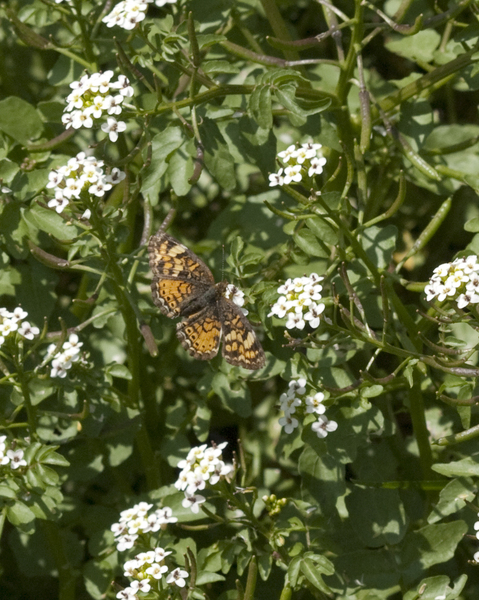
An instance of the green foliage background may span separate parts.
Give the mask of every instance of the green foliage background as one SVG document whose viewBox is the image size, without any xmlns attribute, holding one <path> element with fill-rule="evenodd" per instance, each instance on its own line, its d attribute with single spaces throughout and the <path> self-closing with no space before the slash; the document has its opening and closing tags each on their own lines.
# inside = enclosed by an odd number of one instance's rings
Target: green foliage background
<svg viewBox="0 0 479 600">
<path fill-rule="evenodd" d="M 160 8 L 150 4 L 146 20 L 132 33 L 100 24 L 111 3 L 20 0 L 1 7 L 0 177 L 7 188 L 0 201 L 0 304 L 11 310 L 20 304 L 43 333 L 33 345 L 1 347 L 0 432 L 26 450 L 27 467 L 14 471 L 0 466 L 2 594 L 9 598 L 115 598 L 125 556 L 116 552 L 110 528 L 121 511 L 142 500 L 171 506 L 180 523 L 161 533 L 160 543 L 174 547 L 179 565 L 189 547 L 196 563 L 196 586 L 183 590 L 182 598 L 343 598 L 354 599 L 477 598 L 479 591 L 474 530 L 479 462 L 477 411 L 477 312 L 427 306 L 422 289 L 436 265 L 479 252 L 478 7 L 476 1 L 394 1 L 185 0 Z M 169 231 L 203 258 L 220 281 L 224 246 L 227 279 L 245 291 L 267 355 L 267 367 L 252 373 L 227 365 L 220 356 L 207 363 L 191 360 L 175 338 L 175 324 L 153 307 L 145 244 L 173 207 L 177 211 Z M 126 74 L 136 89 L 132 109 L 122 115 L 129 127 L 114 145 L 98 130 L 64 130 L 61 118 L 70 84 L 86 71 L 112 70 Z M 48 173 L 89 147 L 110 166 L 126 170 L 127 179 L 94 205 L 90 228 L 66 211 L 60 215 L 46 207 Z M 208 507 L 218 519 L 184 510 L 174 484 L 177 464 L 195 444 L 227 440 L 239 466 L 236 494 L 217 491 Z M 320 327 L 285 336 L 284 322 L 267 316 L 281 280 L 314 272 L 324 277 L 325 316 Z M 339 423 L 338 430 L 319 441 L 308 423 L 288 436 L 278 426 L 280 393 L 297 377 L 305 377 L 313 390 L 327 392 L 328 415 Z M 278 169 L 276 154 L 294 142 L 321 142 L 329 161 L 312 194 L 308 184 L 269 188 L 268 175 Z M 67 330 L 79 332 L 90 366 L 75 365 L 66 379 L 52 379 L 43 361 L 48 343 L 66 340 Z M 278 514 L 269 514 L 261 497 L 272 494 L 289 500 Z"/>
</svg>

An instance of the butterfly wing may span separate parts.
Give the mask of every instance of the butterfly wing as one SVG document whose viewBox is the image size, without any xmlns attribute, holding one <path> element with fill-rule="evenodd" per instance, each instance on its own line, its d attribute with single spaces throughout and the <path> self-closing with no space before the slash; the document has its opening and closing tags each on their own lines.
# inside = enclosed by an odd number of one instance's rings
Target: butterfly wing
<svg viewBox="0 0 479 600">
<path fill-rule="evenodd" d="M 261 345 L 251 325 L 239 307 L 230 300 L 222 296 L 219 303 L 220 307 L 219 311 L 223 335 L 223 343 L 222 354 L 226 361 L 235 366 L 240 366 L 247 369 L 254 370 L 262 368 L 265 364 L 265 355 Z"/>
<path fill-rule="evenodd" d="M 212 273 L 199 257 L 173 237 L 163 232 L 159 232 L 151 237 L 148 248 L 150 266 L 154 276 L 151 286 L 154 303 L 159 307 L 162 313 L 171 318 L 177 317 L 191 302 L 201 296 L 214 285 L 214 279 Z"/>
<path fill-rule="evenodd" d="M 207 360 L 211 359 L 217 355 L 219 348 L 221 333 L 221 322 L 218 313 L 216 303 L 210 303 L 200 311 L 192 315 L 183 321 L 177 324 L 177 336 L 183 346 L 192 357 L 202 360 Z"/>
</svg>

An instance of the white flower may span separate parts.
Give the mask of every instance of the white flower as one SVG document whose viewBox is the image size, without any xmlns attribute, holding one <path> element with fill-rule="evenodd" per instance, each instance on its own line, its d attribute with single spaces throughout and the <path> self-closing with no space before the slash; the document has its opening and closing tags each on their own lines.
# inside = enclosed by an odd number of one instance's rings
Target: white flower
<svg viewBox="0 0 479 600">
<path fill-rule="evenodd" d="M 20 326 L 18 330 L 18 333 L 24 338 L 29 340 L 33 340 L 35 336 L 39 334 L 40 332 L 39 328 L 30 325 L 30 323 L 26 321 L 24 321 Z"/>
<path fill-rule="evenodd" d="M 294 396 L 292 397 L 288 394 L 282 394 L 280 397 L 280 407 L 282 411 L 290 415 L 295 413 L 297 407 L 301 406 L 302 402 L 301 399 Z"/>
<path fill-rule="evenodd" d="M 309 306 L 309 310 L 304 315 L 304 320 L 309 322 L 310 326 L 315 329 L 319 327 L 320 321 L 320 317 L 326 307 L 323 303 L 319 304 L 314 303 Z"/>
<path fill-rule="evenodd" d="M 174 569 L 166 579 L 168 584 L 174 584 L 182 589 L 186 585 L 185 578 L 189 576 L 188 572 L 179 568 Z"/>
<path fill-rule="evenodd" d="M 150 591 L 151 587 L 147 580 L 134 580 L 130 585 L 131 589 L 133 589 L 135 593 L 139 591 L 146 593 Z"/>
<path fill-rule="evenodd" d="M 318 175 L 322 173 L 323 171 L 323 166 L 326 164 L 327 160 L 323 157 L 320 157 L 316 158 L 312 158 L 310 162 L 310 166 L 308 170 L 308 175 L 309 177 L 313 177 L 313 175 Z"/>
<path fill-rule="evenodd" d="M 302 179 L 301 169 L 302 169 L 301 165 L 297 164 L 298 165 L 289 166 L 285 168 L 284 183 L 288 185 L 292 182 L 300 182 Z"/>
<path fill-rule="evenodd" d="M 15 320 L 11 318 L 3 318 L 3 320 L 0 324 L 0 333 L 3 337 L 7 337 L 10 333 L 17 331 L 18 327 L 18 322 Z"/>
<path fill-rule="evenodd" d="M 281 158 L 282 162 L 285 163 L 289 162 L 292 157 L 293 159 L 296 155 L 297 150 L 295 144 L 289 146 L 286 150 L 278 153 L 278 157 Z"/>
<path fill-rule="evenodd" d="M 269 175 L 269 176 L 270 184 L 269 182 L 270 187 L 279 186 L 277 185 L 282 186 L 284 183 L 283 168 L 280 168 L 278 172 L 279 173 L 273 173 Z"/>
<path fill-rule="evenodd" d="M 69 201 L 63 194 L 62 190 L 58 189 L 55 193 L 55 198 L 51 200 L 47 204 L 49 208 L 54 208 L 59 215 L 69 203 Z"/>
<path fill-rule="evenodd" d="M 168 3 L 175 3 L 178 1 L 176 0 L 155 0 L 155 2 L 156 6 L 161 7 Z"/>
<path fill-rule="evenodd" d="M 157 563 L 153 563 L 145 572 L 152 577 L 157 580 L 161 579 L 164 573 L 168 572 L 168 567 L 165 565 L 161 565 Z"/>
<path fill-rule="evenodd" d="M 318 392 L 313 396 L 309 396 L 305 398 L 306 410 L 307 413 L 323 414 L 326 410 L 324 404 L 322 403 L 324 399 L 324 393 Z"/>
<path fill-rule="evenodd" d="M 232 284 L 228 284 L 226 288 L 225 297 L 233 301 L 237 306 L 241 307 L 245 304 L 244 296 L 245 296 L 244 292 L 240 290 Z"/>
<path fill-rule="evenodd" d="M 185 497 L 181 504 L 185 508 L 190 508 L 193 513 L 197 514 L 199 511 L 200 505 L 206 501 L 205 497 L 198 495 L 190 495 Z"/>
<path fill-rule="evenodd" d="M 285 416 L 279 419 L 279 424 L 283 427 L 284 427 L 285 432 L 288 434 L 292 433 L 298 426 L 299 425 L 299 421 L 295 418 L 288 415 L 285 415 Z"/>
<path fill-rule="evenodd" d="M 125 562 L 123 567 L 124 569 L 124 574 L 125 576 L 133 578 L 137 576 L 139 565 L 137 559 L 133 559 Z"/>
<path fill-rule="evenodd" d="M 326 416 L 320 416 L 316 422 L 312 424 L 312 430 L 316 433 L 319 438 L 325 438 L 329 432 L 333 432 L 337 429 L 338 425 L 336 421 L 330 421 Z"/>
<path fill-rule="evenodd" d="M 137 534 L 128 534 L 120 537 L 117 541 L 117 550 L 121 552 L 132 548 L 138 536 Z"/>
<path fill-rule="evenodd" d="M 301 314 L 295 313 L 289 313 L 288 315 L 288 319 L 285 326 L 287 329 L 291 329 L 296 328 L 302 330 L 305 326 L 305 322 Z"/>
<path fill-rule="evenodd" d="M 24 451 L 20 449 L 17 450 L 8 450 L 6 454 L 10 462 L 11 468 L 15 470 L 22 466 L 27 466 L 27 462 L 23 459 Z"/>
<path fill-rule="evenodd" d="M 293 395 L 298 394 L 296 395 L 301 395 L 305 393 L 306 391 L 306 386 L 307 382 L 305 378 L 300 378 L 296 380 L 291 380 L 288 385 L 289 387 L 288 393 Z"/>
<path fill-rule="evenodd" d="M 271 310 L 268 316 L 272 316 L 274 315 L 281 319 L 285 316 L 288 311 L 293 305 L 292 301 L 287 300 L 285 296 L 281 296 L 271 308 Z"/>
<path fill-rule="evenodd" d="M 127 587 L 117 593 L 116 598 L 120 599 L 121 600 L 138 600 L 138 596 L 136 594 L 134 589 L 130 587 Z"/>
<path fill-rule="evenodd" d="M 156 547 L 154 550 L 155 558 L 155 562 L 161 563 L 168 555 L 172 554 L 172 551 L 167 551 L 160 547 Z"/>
<path fill-rule="evenodd" d="M 126 130 L 126 123 L 119 121 L 119 122 L 113 117 L 108 117 L 107 122 L 101 126 L 101 130 L 109 134 L 110 141 L 116 142 L 118 138 L 118 133 Z"/>
</svg>

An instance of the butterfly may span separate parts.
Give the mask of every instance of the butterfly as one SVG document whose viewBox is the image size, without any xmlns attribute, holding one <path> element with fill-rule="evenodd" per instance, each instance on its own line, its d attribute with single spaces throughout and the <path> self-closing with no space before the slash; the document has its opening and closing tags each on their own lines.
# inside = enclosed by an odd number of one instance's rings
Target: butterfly
<svg viewBox="0 0 479 600">
<path fill-rule="evenodd" d="M 168 318 L 185 317 L 177 324 L 176 331 L 180 343 L 195 359 L 208 360 L 216 356 L 223 336 L 222 355 L 230 364 L 252 370 L 262 368 L 265 364 L 265 355 L 251 325 L 239 307 L 225 295 L 228 287 L 227 281 L 216 283 L 210 270 L 197 255 L 174 238 L 161 230 L 149 239 L 149 263 L 154 276 L 151 286 L 154 302 Z"/>
</svg>

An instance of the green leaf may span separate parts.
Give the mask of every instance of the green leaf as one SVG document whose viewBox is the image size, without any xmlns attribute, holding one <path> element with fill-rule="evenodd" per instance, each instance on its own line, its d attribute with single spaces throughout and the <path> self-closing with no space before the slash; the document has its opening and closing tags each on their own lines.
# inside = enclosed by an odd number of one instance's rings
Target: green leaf
<svg viewBox="0 0 479 600">
<path fill-rule="evenodd" d="M 363 232 L 362 245 L 368 256 L 378 269 L 385 269 L 391 262 L 393 252 L 396 246 L 397 228 L 391 225 L 384 227 L 371 226 Z"/>
<path fill-rule="evenodd" d="M 236 180 L 234 160 L 216 123 L 212 119 L 205 118 L 201 127 L 200 132 L 205 149 L 204 152 L 205 165 L 220 186 L 226 190 L 233 190 L 236 186 Z"/>
<path fill-rule="evenodd" d="M 346 498 L 346 503 L 353 528 L 365 546 L 370 547 L 379 547 L 399 543 L 405 535 L 407 531 L 408 520 L 404 508 L 397 490 L 390 490 L 370 488 L 363 489 L 355 488 Z"/>
<path fill-rule="evenodd" d="M 43 128 L 43 123 L 38 113 L 33 106 L 21 98 L 14 96 L 10 96 L 0 102 L 0 130 L 10 136 L 16 141 L 22 144 L 25 144 L 37 138 L 41 135 Z"/>
<path fill-rule="evenodd" d="M 306 558 L 301 561 L 300 569 L 303 574 L 313 586 L 320 590 L 323 593 L 328 595 L 332 593 L 331 589 L 325 584 L 322 578 L 318 572 L 317 565 L 311 560 Z"/>
<path fill-rule="evenodd" d="M 196 585 L 199 586 L 220 581 L 225 581 L 226 579 L 222 574 L 206 571 L 202 571 L 197 575 Z"/>
<path fill-rule="evenodd" d="M 168 168 L 167 171 L 170 182 L 176 195 L 180 197 L 187 195 L 191 188 L 191 184 L 187 181 L 192 175 L 194 170 L 193 161 L 190 155 L 186 151 L 184 146 L 182 146 L 174 153 L 169 160 Z"/>
<path fill-rule="evenodd" d="M 27 524 L 31 522 L 35 519 L 35 515 L 32 511 L 27 505 L 20 501 L 16 501 L 13 505 L 7 507 L 6 512 L 6 516 L 10 523 L 16 527 Z"/>
<path fill-rule="evenodd" d="M 115 363 L 106 366 L 106 372 L 113 376 L 122 379 L 129 380 L 133 379 L 131 373 L 126 365 Z"/>
<path fill-rule="evenodd" d="M 318 239 L 323 241 L 326 244 L 333 245 L 338 242 L 338 233 L 336 229 L 329 224 L 326 220 L 319 217 L 314 217 L 306 220 L 305 222 L 307 226 L 315 235 Z"/>
<path fill-rule="evenodd" d="M 444 517 L 457 512 L 463 508 L 467 502 L 472 502 L 476 494 L 475 487 L 472 479 L 466 478 L 452 480 L 441 490 L 439 500 L 432 510 L 428 517 L 428 523 L 434 523 L 443 519 Z"/>
<path fill-rule="evenodd" d="M 273 122 L 271 93 L 271 89 L 267 84 L 262 86 L 258 86 L 253 92 L 250 97 L 249 103 L 249 107 L 252 115 L 260 127 L 264 129 L 271 129 Z"/>
<path fill-rule="evenodd" d="M 148 190 L 154 187 L 168 168 L 168 158 L 184 143 L 185 139 L 182 130 L 179 126 L 170 126 L 154 136 L 152 140 L 152 153 L 151 162 L 145 172 L 143 182 L 143 190 Z"/>
<path fill-rule="evenodd" d="M 0 486 L 0 496 L 1 498 L 14 499 L 16 498 L 16 492 L 5 483 L 1 483 Z"/>
<path fill-rule="evenodd" d="M 234 382 L 230 381 L 224 373 L 218 372 L 212 377 L 211 386 L 214 391 L 221 399 L 225 406 L 236 413 L 240 416 L 245 418 L 251 415 L 251 399 L 249 389 L 246 384 L 240 381 Z"/>
<path fill-rule="evenodd" d="M 389 51 L 414 61 L 432 62 L 435 51 L 439 45 L 442 37 L 433 29 L 426 29 L 414 35 L 400 38 L 402 39 L 386 42 L 385 46 Z"/>
<path fill-rule="evenodd" d="M 432 469 L 437 472 L 448 477 L 475 477 L 479 476 L 479 454 L 474 454 L 458 461 L 453 461 L 449 463 L 437 463 L 432 465 Z"/>
<path fill-rule="evenodd" d="M 414 532 L 409 533 L 405 538 L 403 546 L 401 549 L 400 558 L 401 569 L 405 578 L 411 581 L 417 578 L 420 573 L 434 565 L 448 561 L 454 556 L 457 546 L 467 532 L 468 528 L 467 524 L 461 520 L 449 523 L 428 525 Z"/>
<path fill-rule="evenodd" d="M 27 210 L 23 214 L 24 219 L 30 224 L 42 231 L 48 233 L 61 240 L 70 240 L 75 238 L 78 234 L 76 227 L 67 224 L 62 217 L 53 210 L 41 206 L 35 203 Z"/>
<path fill-rule="evenodd" d="M 323 258 L 330 256 L 328 252 L 319 242 L 315 234 L 310 230 L 305 228 L 302 228 L 292 236 L 298 247 L 306 254 L 310 256 L 322 257 Z"/>
</svg>

